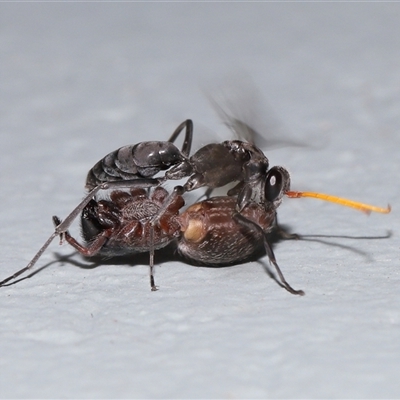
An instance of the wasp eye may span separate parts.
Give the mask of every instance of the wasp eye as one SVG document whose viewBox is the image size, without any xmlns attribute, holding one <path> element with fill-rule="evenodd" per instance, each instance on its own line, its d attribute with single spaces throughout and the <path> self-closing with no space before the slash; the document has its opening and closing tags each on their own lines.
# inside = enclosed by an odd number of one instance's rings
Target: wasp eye
<svg viewBox="0 0 400 400">
<path fill-rule="evenodd" d="M 281 194 L 282 193 L 283 181 L 282 173 L 281 172 L 277 170 L 271 169 L 267 174 L 266 182 L 265 187 L 265 196 L 266 200 L 272 202 L 276 200 Z"/>
</svg>

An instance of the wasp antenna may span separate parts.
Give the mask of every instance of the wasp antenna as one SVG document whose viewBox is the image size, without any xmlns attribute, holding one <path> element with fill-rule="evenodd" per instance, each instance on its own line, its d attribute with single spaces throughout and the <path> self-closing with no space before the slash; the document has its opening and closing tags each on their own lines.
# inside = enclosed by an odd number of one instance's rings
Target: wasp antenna
<svg viewBox="0 0 400 400">
<path fill-rule="evenodd" d="M 297 198 L 306 197 L 315 198 L 326 201 L 342 205 L 348 207 L 356 209 L 363 212 L 367 214 L 374 212 L 382 213 L 386 214 L 391 212 L 391 206 L 389 205 L 385 208 L 375 206 L 355 201 L 348 199 L 326 194 L 315 192 L 288 191 L 284 194 L 290 198 Z"/>
</svg>

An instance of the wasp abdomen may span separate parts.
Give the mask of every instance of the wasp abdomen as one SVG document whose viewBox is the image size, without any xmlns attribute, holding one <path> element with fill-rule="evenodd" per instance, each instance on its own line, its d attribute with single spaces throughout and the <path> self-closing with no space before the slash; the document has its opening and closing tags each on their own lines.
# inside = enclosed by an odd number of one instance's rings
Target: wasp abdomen
<svg viewBox="0 0 400 400">
<path fill-rule="evenodd" d="M 160 141 L 150 141 L 122 147 L 112 152 L 107 155 L 94 165 L 87 175 L 86 183 L 86 187 L 89 191 L 102 183 L 108 182 L 146 178 L 151 178 L 161 171 L 166 170 L 174 166 L 185 162 L 186 158 L 181 152 L 173 143 Z"/>
</svg>

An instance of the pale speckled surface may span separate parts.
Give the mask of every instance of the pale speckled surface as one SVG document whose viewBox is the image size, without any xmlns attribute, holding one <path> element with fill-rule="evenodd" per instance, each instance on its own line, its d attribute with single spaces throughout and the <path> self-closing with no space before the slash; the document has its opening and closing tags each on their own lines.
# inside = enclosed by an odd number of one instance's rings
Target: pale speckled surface
<svg viewBox="0 0 400 400">
<path fill-rule="evenodd" d="M 318 398 L 394 398 L 399 397 L 400 340 L 399 203 L 400 49 L 399 4 L 287 3 L 148 3 L 63 3 L 1 3 L 0 8 L 0 111 L 2 206 L 0 211 L 1 273 L 2 278 L 25 265 L 52 231 L 51 215 L 65 216 L 82 196 L 86 172 L 101 156 L 122 145 L 150 139 L 165 139 L 181 120 L 192 118 L 202 140 L 205 127 L 216 132 L 223 130 L 201 90 L 239 73 L 250 75 L 286 131 L 298 138 L 316 138 L 317 147 L 266 150 L 272 164 L 284 164 L 292 173 L 292 189 L 324 191 L 380 205 L 392 204 L 392 214 L 366 217 L 358 212 L 311 200 L 286 200 L 278 213 L 281 221 L 300 234 L 346 236 L 381 236 L 391 229 L 392 238 L 376 240 L 321 238 L 317 241 L 281 242 L 275 246 L 276 257 L 290 284 L 307 292 L 305 298 L 294 297 L 276 285 L 257 262 L 221 269 L 194 268 L 182 262 L 169 262 L 157 268 L 158 293 L 150 293 L 145 258 L 135 267 L 110 261 L 93 269 L 78 268 L 85 262 L 67 247 L 59 248 L 54 242 L 38 264 L 49 266 L 33 277 L 0 289 L 0 397 L 121 398 Z M 71 255 L 70 261 L 58 262 L 57 255 Z"/>
</svg>

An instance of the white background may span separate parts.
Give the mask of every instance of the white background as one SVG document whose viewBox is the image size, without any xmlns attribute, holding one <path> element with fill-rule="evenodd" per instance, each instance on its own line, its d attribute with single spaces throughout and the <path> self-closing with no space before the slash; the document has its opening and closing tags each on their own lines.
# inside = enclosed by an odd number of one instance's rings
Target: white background
<svg viewBox="0 0 400 400">
<path fill-rule="evenodd" d="M 220 135 L 225 130 L 203 94 L 222 84 L 239 85 L 240 76 L 250 77 L 266 102 L 246 101 L 238 111 L 257 115 L 258 122 L 267 126 L 272 112 L 282 131 L 308 145 L 265 151 L 272 165 L 283 164 L 291 171 L 293 190 L 318 190 L 382 206 L 393 205 L 392 214 L 366 216 L 357 211 L 314 200 L 285 200 L 279 211 L 280 222 L 301 235 L 332 235 L 277 243 L 273 249 L 288 282 L 306 291 L 306 297 L 293 296 L 278 286 L 257 262 L 220 269 L 192 267 L 183 261 L 167 261 L 155 271 L 159 292 L 149 292 L 147 256 L 125 263 L 115 259 L 93 266 L 68 247 L 53 243 L 36 266 L 44 269 L 30 278 L 0 289 L 0 397 L 216 398 L 399 397 L 400 343 L 399 205 L 400 49 L 400 4 L 387 3 L 1 3 L 0 8 L 0 68 L 1 280 L 25 265 L 52 232 L 51 215 L 65 217 L 80 200 L 87 171 L 105 154 L 123 145 L 148 140 L 165 140 L 185 118 L 193 118 L 198 140 L 209 141 L 203 132 Z"/>
</svg>

